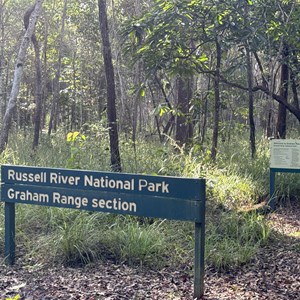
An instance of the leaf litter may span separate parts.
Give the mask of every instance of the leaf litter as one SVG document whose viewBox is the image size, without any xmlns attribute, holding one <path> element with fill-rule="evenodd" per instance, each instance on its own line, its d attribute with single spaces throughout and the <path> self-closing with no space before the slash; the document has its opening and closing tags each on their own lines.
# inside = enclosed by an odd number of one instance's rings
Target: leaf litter
<svg viewBox="0 0 300 300">
<path fill-rule="evenodd" d="M 24 300 L 44 300 L 67 299 L 94 300 L 104 299 L 109 300 L 184 300 L 193 299 L 193 276 L 191 268 L 185 266 L 171 267 L 156 271 L 107 262 L 94 263 L 83 267 L 74 268 L 65 266 L 40 264 L 19 257 L 14 265 L 10 267 L 0 262 L 0 300 L 13 299 L 18 295 Z M 260 249 L 251 262 L 239 267 L 224 271 L 218 271 L 210 266 L 206 266 L 204 300 L 295 300 L 300 299 L 300 239 L 299 235 L 300 227 L 300 200 L 298 199 L 280 208 L 268 216 L 275 234 L 271 242 L 266 246 Z"/>
</svg>

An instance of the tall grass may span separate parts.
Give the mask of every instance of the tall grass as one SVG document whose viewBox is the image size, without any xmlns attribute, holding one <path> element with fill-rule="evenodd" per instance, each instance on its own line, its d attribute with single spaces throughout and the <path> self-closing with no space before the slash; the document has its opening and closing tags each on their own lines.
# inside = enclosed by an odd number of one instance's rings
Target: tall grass
<svg viewBox="0 0 300 300">
<path fill-rule="evenodd" d="M 218 269 L 223 269 L 229 266 L 237 266 L 246 263 L 254 257 L 258 248 L 266 244 L 268 240 L 270 232 L 270 229 L 267 223 L 262 216 L 258 215 L 255 213 L 231 213 L 221 212 L 216 216 L 212 217 L 207 227 L 207 242 L 206 255 L 208 262 L 209 262 Z"/>
<path fill-rule="evenodd" d="M 258 248 L 267 243 L 270 230 L 264 218 L 257 213 L 240 213 L 242 207 L 251 207 L 268 192 L 268 143 L 263 140 L 258 143 L 256 160 L 250 159 L 247 142 L 243 140 L 233 140 L 229 143 L 220 144 L 217 165 L 211 162 L 208 147 L 196 145 L 192 148 L 180 148 L 170 139 L 164 144 L 138 141 L 134 144 L 122 137 L 120 143 L 122 157 L 123 171 L 132 173 L 166 175 L 203 178 L 207 178 L 207 224 L 206 251 L 207 263 L 219 269 L 243 264 L 252 259 Z M 186 265 L 192 265 L 194 241 L 194 231 L 192 223 L 142 219 L 128 216 L 119 216 L 110 214 L 82 212 L 75 210 L 33 206 L 17 205 L 17 221 L 18 235 L 25 245 L 30 255 L 48 260 L 52 259 L 66 263 L 85 263 L 99 259 L 111 259 L 115 261 L 153 267 L 180 263 Z M 9 147 L 0 157 L 1 163 L 67 168 L 89 169 L 105 171 L 109 171 L 109 146 L 107 132 L 100 125 L 83 132 L 85 138 L 68 142 L 65 133 L 59 132 L 50 137 L 42 135 L 40 148 L 34 153 L 31 149 L 31 140 L 18 135 L 10 139 Z M 293 194 L 299 184 L 298 178 L 286 183 L 279 177 L 278 186 L 288 185 L 289 192 Z M 0 225 L 0 232 L 3 237 L 3 221 Z"/>
<path fill-rule="evenodd" d="M 103 240 L 107 246 L 109 253 L 118 261 L 125 262 L 132 265 L 132 264 L 154 267 L 162 266 L 162 259 L 167 253 L 167 247 L 165 239 L 162 221 L 153 222 L 153 224 L 143 225 L 133 219 L 117 223 L 110 227 L 106 234 L 106 238 Z"/>
</svg>

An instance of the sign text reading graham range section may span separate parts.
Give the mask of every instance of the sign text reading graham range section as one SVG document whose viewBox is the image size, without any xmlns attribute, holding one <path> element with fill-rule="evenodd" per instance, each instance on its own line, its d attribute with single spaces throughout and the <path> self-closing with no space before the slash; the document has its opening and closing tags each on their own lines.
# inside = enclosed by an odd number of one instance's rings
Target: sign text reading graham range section
<svg viewBox="0 0 300 300">
<path fill-rule="evenodd" d="M 14 200 L 20 203 L 22 202 L 29 203 L 45 205 L 58 206 L 63 207 L 63 206 L 80 209 L 90 208 L 95 209 L 99 208 L 104 209 L 108 211 L 120 211 L 133 213 L 137 212 L 137 204 L 134 202 L 122 201 L 121 197 L 111 199 L 95 198 L 91 198 L 88 196 L 77 196 L 66 194 L 61 193 L 63 192 L 55 192 L 47 193 L 37 192 L 33 190 L 28 188 L 24 190 L 19 188 L 12 187 L 7 189 L 6 195 L 4 195 L 6 199 L 10 200 Z"/>
<path fill-rule="evenodd" d="M 42 183 L 54 185 L 61 184 L 72 186 L 76 186 L 93 187 L 101 189 L 113 189 L 129 191 L 129 190 L 134 191 L 141 191 L 146 190 L 150 192 L 169 193 L 169 184 L 164 181 L 158 182 L 150 182 L 146 179 L 141 178 L 136 180 L 133 178 L 126 180 L 109 178 L 109 176 L 94 177 L 93 175 L 84 175 L 80 176 L 68 175 L 64 175 L 59 172 L 48 172 L 32 173 L 16 171 L 12 169 L 9 169 L 7 174 L 9 180 L 16 182 L 29 183 Z"/>
</svg>

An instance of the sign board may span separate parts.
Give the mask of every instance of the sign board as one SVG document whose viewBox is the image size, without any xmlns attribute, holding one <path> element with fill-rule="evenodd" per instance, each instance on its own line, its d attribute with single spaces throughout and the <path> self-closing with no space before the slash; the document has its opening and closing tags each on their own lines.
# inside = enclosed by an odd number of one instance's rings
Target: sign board
<svg viewBox="0 0 300 300">
<path fill-rule="evenodd" d="M 98 211 L 122 214 L 127 214 L 140 216 L 172 219 L 188 221 L 200 222 L 202 218 L 201 185 L 201 179 L 167 177 L 118 173 L 88 171 L 64 169 L 30 167 L 16 166 L 2 166 L 2 201 L 13 203 L 31 204 L 79 209 L 93 211 Z"/>
<path fill-rule="evenodd" d="M 274 210 L 276 201 L 275 186 L 276 173 L 300 173 L 300 140 L 284 139 L 272 139 L 270 145 L 270 150 L 271 154 L 270 161 L 270 182 L 269 193 L 270 197 L 269 204 L 271 209 Z"/>
<path fill-rule="evenodd" d="M 300 169 L 300 140 L 284 139 L 274 139 L 272 140 L 271 141 L 271 152 L 270 167 L 273 168 Z"/>
<path fill-rule="evenodd" d="M 120 214 L 126 214 L 147 217 L 170 219 L 185 221 L 191 221 L 195 223 L 195 260 L 194 297 L 199 298 L 203 295 L 204 275 L 204 252 L 205 230 L 205 179 L 200 179 L 120 173 L 90 171 L 66 169 L 31 167 L 4 165 L 1 168 L 1 201 L 5 202 L 5 253 L 7 262 L 13 265 L 15 257 L 15 203 L 41 205 Z"/>
</svg>

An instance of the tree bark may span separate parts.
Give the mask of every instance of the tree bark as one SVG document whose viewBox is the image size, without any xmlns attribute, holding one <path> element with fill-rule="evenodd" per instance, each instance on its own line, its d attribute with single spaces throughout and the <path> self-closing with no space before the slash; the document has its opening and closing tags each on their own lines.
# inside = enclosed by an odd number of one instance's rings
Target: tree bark
<svg viewBox="0 0 300 300">
<path fill-rule="evenodd" d="M 6 100 L 5 94 L 6 86 L 5 81 L 6 74 L 5 70 L 7 65 L 5 58 L 4 49 L 5 51 L 5 35 L 4 14 L 4 8 L 5 2 L 2 1 L 4 0 L 0 0 L 0 121 L 0 125 L 4 116 Z"/>
<path fill-rule="evenodd" d="M 39 139 L 41 127 L 42 109 L 42 72 L 40 56 L 40 49 L 38 41 L 36 37 L 35 33 L 33 33 L 31 39 L 32 42 L 34 47 L 35 57 L 35 67 L 36 71 L 35 86 L 35 105 L 36 103 L 34 118 L 34 134 L 32 148 L 36 149 L 39 143 Z M 31 15 L 34 10 L 35 6 L 30 7 L 25 14 L 24 19 L 24 23 L 25 29 L 27 29 L 29 25 L 29 20 Z"/>
<path fill-rule="evenodd" d="M 252 89 L 253 85 L 253 74 L 252 63 L 251 54 L 248 43 L 246 46 L 246 53 L 247 67 L 248 87 L 248 116 L 249 123 L 250 129 L 250 141 L 251 157 L 254 158 L 256 153 L 255 132 L 254 111 L 254 93 Z"/>
<path fill-rule="evenodd" d="M 296 75 L 293 69 L 291 70 L 290 71 L 290 76 L 292 88 L 293 96 L 293 104 L 299 111 L 300 109 L 300 105 L 297 88 L 298 87 L 297 78 L 297 73 Z M 292 54 L 292 62 L 294 66 L 296 66 L 297 69 L 299 69 L 300 67 L 297 57 L 297 55 L 296 51 L 293 51 Z"/>
<path fill-rule="evenodd" d="M 202 145 L 203 145 L 205 140 L 206 130 L 207 132 L 206 124 L 207 126 L 208 110 L 208 106 L 209 96 L 211 85 L 211 74 L 209 74 L 208 77 L 207 92 L 205 96 L 203 113 L 203 117 L 202 128 L 200 122 L 199 124 L 200 143 Z M 199 120 L 200 118 L 200 113 L 199 115 Z"/>
<path fill-rule="evenodd" d="M 288 63 L 289 55 L 288 46 L 284 43 L 282 54 L 281 76 L 280 83 L 280 95 L 287 104 L 288 100 L 288 90 L 289 74 L 289 70 Z M 287 118 L 286 106 L 282 103 L 280 103 L 278 109 L 277 121 L 276 128 L 276 137 L 279 138 L 285 138 L 286 136 L 286 116 Z"/>
<path fill-rule="evenodd" d="M 102 40 L 102 47 L 104 63 L 106 77 L 107 89 L 107 113 L 109 133 L 110 143 L 111 167 L 113 171 L 118 172 L 122 172 L 120 155 L 119 148 L 119 143 L 117 123 L 116 110 L 116 96 L 115 87 L 114 70 L 112 62 L 112 57 L 109 36 L 108 22 L 107 17 L 106 4 L 106 0 L 98 0 L 99 16 L 100 29 Z"/>
<path fill-rule="evenodd" d="M 191 124 L 188 119 L 190 100 L 192 96 L 192 89 L 191 87 L 192 81 L 191 77 L 185 80 L 180 77 L 177 81 L 177 89 L 178 93 L 177 100 L 177 108 L 179 112 L 176 119 L 176 133 L 175 138 L 179 145 L 182 146 L 187 143 L 192 136 L 192 128 Z"/>
<path fill-rule="evenodd" d="M 48 128 L 48 135 L 50 135 L 52 131 L 56 129 L 58 113 L 59 98 L 60 86 L 59 82 L 60 82 L 61 67 L 62 61 L 62 49 L 64 37 L 65 29 L 65 23 L 67 8 L 67 0 L 64 0 L 64 5 L 61 23 L 61 29 L 59 43 L 58 55 L 56 71 L 54 80 L 53 81 L 53 99 L 51 109 L 50 118 Z"/>
<path fill-rule="evenodd" d="M 212 141 L 211 156 L 211 160 L 216 161 L 219 130 L 220 108 L 220 78 L 221 56 L 221 46 L 219 40 L 218 42 L 218 37 L 216 37 L 216 68 L 214 76 L 214 90 L 215 96 L 214 94 L 215 99 L 214 108 L 214 117 L 213 134 Z"/>
<path fill-rule="evenodd" d="M 11 93 L 6 110 L 3 121 L 3 123 L 0 135 L 0 154 L 5 150 L 8 139 L 10 126 L 11 126 L 12 117 L 14 108 L 15 108 L 22 78 L 24 65 L 26 59 L 26 55 L 29 44 L 32 36 L 34 32 L 36 23 L 41 10 L 43 1 L 41 0 L 37 0 L 35 4 L 35 8 L 31 16 L 28 27 L 22 40 L 18 55 L 14 73 L 14 78 Z"/>
</svg>

